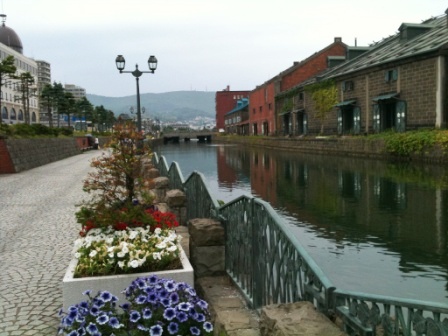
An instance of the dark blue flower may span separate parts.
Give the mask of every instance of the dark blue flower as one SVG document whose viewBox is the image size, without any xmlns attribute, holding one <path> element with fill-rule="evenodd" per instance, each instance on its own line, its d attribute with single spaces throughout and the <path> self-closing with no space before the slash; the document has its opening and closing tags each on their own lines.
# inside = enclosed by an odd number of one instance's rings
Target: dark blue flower
<svg viewBox="0 0 448 336">
<path fill-rule="evenodd" d="M 150 328 L 150 335 L 153 336 L 158 336 L 162 335 L 163 331 L 162 327 L 159 325 L 155 325 L 151 327 Z"/>
<path fill-rule="evenodd" d="M 134 323 L 138 321 L 141 317 L 140 313 L 139 312 L 134 310 L 130 312 L 129 320 Z"/>
<path fill-rule="evenodd" d="M 98 317 L 97 317 L 96 321 L 99 325 L 103 325 L 107 323 L 109 320 L 109 316 L 107 314 L 103 314 Z"/>
<path fill-rule="evenodd" d="M 85 329 L 85 328 L 82 327 L 77 330 L 79 336 L 83 336 L 87 335 L 87 333 Z"/>
<path fill-rule="evenodd" d="M 177 314 L 177 318 L 181 324 L 182 323 L 183 323 L 187 321 L 188 320 L 188 316 L 185 312 L 181 311 L 180 310 Z"/>
<path fill-rule="evenodd" d="M 107 291 L 103 291 L 102 293 L 101 291 L 100 297 L 104 302 L 108 302 L 111 301 L 112 297 L 112 294 Z"/>
<path fill-rule="evenodd" d="M 157 303 L 159 298 L 157 294 L 153 292 L 153 293 L 148 294 L 147 299 L 148 302 L 153 303 Z"/>
<path fill-rule="evenodd" d="M 170 300 L 170 304 L 173 305 L 177 305 L 179 302 L 179 296 L 177 292 L 172 292 L 169 297 Z"/>
<path fill-rule="evenodd" d="M 95 305 L 100 308 L 104 306 L 105 304 L 104 300 L 100 298 L 95 298 L 94 301 Z"/>
<path fill-rule="evenodd" d="M 213 327 L 212 323 L 211 323 L 207 321 L 207 323 L 206 321 L 203 325 L 204 329 L 206 332 L 209 332 L 213 331 Z"/>
<path fill-rule="evenodd" d="M 158 281 L 158 277 L 155 275 L 151 275 L 153 276 L 148 277 L 148 282 L 151 284 L 156 284 Z"/>
<path fill-rule="evenodd" d="M 111 317 L 109 320 L 109 324 L 111 327 L 115 329 L 119 329 L 120 328 L 120 324 L 119 320 L 115 317 Z"/>
<path fill-rule="evenodd" d="M 97 326 L 93 323 L 89 323 L 89 324 L 86 329 L 89 334 L 93 334 L 98 332 L 98 330 Z"/>
<path fill-rule="evenodd" d="M 158 293 L 160 298 L 167 298 L 169 294 L 169 292 L 167 290 L 163 288 L 164 289 L 161 289 Z"/>
<path fill-rule="evenodd" d="M 205 322 L 206 319 L 204 314 L 200 313 L 198 313 L 195 319 L 198 322 Z"/>
<path fill-rule="evenodd" d="M 168 307 L 171 305 L 171 302 L 169 298 L 165 298 L 160 301 L 161 302 L 163 306 Z"/>
<path fill-rule="evenodd" d="M 170 321 L 176 317 L 176 313 L 175 309 L 171 308 L 166 308 L 164 311 L 163 316 L 166 320 Z"/>
<path fill-rule="evenodd" d="M 178 324 L 174 322 L 170 322 L 170 324 L 168 326 L 168 331 L 170 335 L 172 335 L 177 334 L 179 329 Z"/>
<path fill-rule="evenodd" d="M 81 294 L 89 296 L 91 294 L 91 290 L 87 290 L 85 291 Z"/>
<path fill-rule="evenodd" d="M 172 280 L 168 280 L 170 281 L 166 281 L 164 284 L 165 289 L 169 292 L 172 292 L 176 290 L 176 286 L 174 281 Z"/>
<path fill-rule="evenodd" d="M 145 307 L 142 312 L 143 314 L 143 319 L 150 319 L 152 316 L 152 312 L 150 308 L 146 307 Z"/>
<path fill-rule="evenodd" d="M 191 307 L 191 304 L 188 302 L 182 302 L 177 306 L 179 310 L 185 311 L 189 311 Z"/>
<path fill-rule="evenodd" d="M 184 290 L 190 295 L 194 297 L 196 296 L 196 292 L 193 288 L 189 287 Z"/>
<path fill-rule="evenodd" d="M 198 300 L 196 304 L 202 309 L 205 310 L 208 308 L 208 303 L 205 301 L 201 299 L 199 300 Z"/>
<path fill-rule="evenodd" d="M 142 304 L 146 303 L 147 299 L 148 298 L 144 295 L 142 294 L 138 296 L 135 300 L 136 303 L 138 304 Z"/>
<path fill-rule="evenodd" d="M 74 321 L 74 319 L 69 316 L 65 316 L 62 321 L 63 326 L 72 326 Z"/>
<path fill-rule="evenodd" d="M 142 289 L 146 287 L 146 284 L 144 280 L 142 279 L 138 279 L 136 282 L 137 285 L 139 289 Z"/>
<path fill-rule="evenodd" d="M 189 311 L 189 315 L 196 320 L 198 315 L 197 311 L 192 307 L 191 307 Z"/>
<path fill-rule="evenodd" d="M 200 329 L 195 326 L 191 326 L 193 327 L 190 327 L 190 331 L 191 335 L 200 335 Z"/>
<path fill-rule="evenodd" d="M 98 308 L 96 305 L 93 305 L 90 310 L 90 314 L 93 316 L 98 316 L 100 312 L 99 306 Z"/>
<path fill-rule="evenodd" d="M 89 308 L 89 305 L 87 301 L 82 301 L 79 305 L 80 308 L 87 309 Z"/>
</svg>

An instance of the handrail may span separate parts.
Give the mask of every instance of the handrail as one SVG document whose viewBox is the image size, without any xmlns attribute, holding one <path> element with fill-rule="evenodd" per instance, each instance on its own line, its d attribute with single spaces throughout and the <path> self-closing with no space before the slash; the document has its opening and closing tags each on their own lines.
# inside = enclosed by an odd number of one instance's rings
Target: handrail
<svg viewBox="0 0 448 336">
<path fill-rule="evenodd" d="M 440 303 L 394 298 L 372 294 L 341 290 L 335 287 L 290 231 L 289 227 L 269 203 L 251 196 L 241 196 L 221 206 L 209 191 L 203 175 L 195 171 L 184 182 L 178 163 L 172 163 L 170 170 L 179 172 L 169 174 L 165 158 L 154 153 L 153 162 L 162 174 L 178 182 L 183 181 L 182 185 L 187 197 L 187 219 L 198 218 L 218 218 L 224 225 L 226 237 L 226 271 L 240 289 L 251 306 L 256 309 L 269 304 L 278 303 L 286 303 L 306 300 L 312 302 L 319 311 L 330 317 L 337 315 L 342 319 L 345 331 L 350 335 L 377 335 L 378 329 L 381 335 L 428 336 L 448 336 L 448 306 Z"/>
<path fill-rule="evenodd" d="M 169 168 L 169 170 L 164 156 L 158 156 L 157 153 L 153 153 L 152 162 L 155 167 L 159 170 L 160 175 L 165 176 L 169 178 L 171 187 L 185 191 L 187 201 L 186 210 L 187 208 L 186 220 L 194 218 L 217 218 L 217 210 L 219 207 L 219 203 L 211 194 L 208 190 L 205 177 L 199 172 L 192 172 L 186 181 L 177 162 L 173 162 Z"/>
</svg>

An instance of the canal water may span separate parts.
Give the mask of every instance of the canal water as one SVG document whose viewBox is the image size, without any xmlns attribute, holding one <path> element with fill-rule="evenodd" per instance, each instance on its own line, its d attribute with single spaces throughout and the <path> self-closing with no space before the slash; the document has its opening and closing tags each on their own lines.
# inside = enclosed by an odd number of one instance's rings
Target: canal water
<svg viewBox="0 0 448 336">
<path fill-rule="evenodd" d="M 239 145 L 202 144 L 195 142 L 163 145 L 153 150 L 166 158 L 168 165 L 175 161 L 179 164 L 185 179 L 194 171 L 202 172 L 207 181 L 209 190 L 219 200 L 227 202 L 241 195 L 252 195 L 263 199 L 279 212 L 293 233 L 331 281 L 338 288 L 374 294 L 436 302 L 448 303 L 448 169 L 442 166 L 387 162 L 365 159 L 296 153 L 291 151 L 250 148 Z"/>
</svg>

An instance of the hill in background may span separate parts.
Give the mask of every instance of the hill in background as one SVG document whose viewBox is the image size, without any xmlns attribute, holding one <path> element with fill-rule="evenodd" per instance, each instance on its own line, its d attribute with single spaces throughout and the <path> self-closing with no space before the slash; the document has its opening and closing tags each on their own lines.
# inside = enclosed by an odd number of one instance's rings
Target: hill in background
<svg viewBox="0 0 448 336">
<path fill-rule="evenodd" d="M 152 119 L 156 118 L 164 122 L 182 122 L 191 120 L 199 116 L 204 117 L 215 118 L 215 92 L 197 91 L 174 91 L 176 92 L 158 93 L 146 93 L 140 95 L 141 107 L 144 107 L 146 112 L 141 116 L 144 118 L 148 117 Z M 106 109 L 113 111 L 117 117 L 122 113 L 130 115 L 130 108 L 133 107 L 136 112 L 136 96 L 114 97 L 110 97 L 88 94 L 85 97 L 95 106 L 99 106 L 103 105 Z"/>
</svg>

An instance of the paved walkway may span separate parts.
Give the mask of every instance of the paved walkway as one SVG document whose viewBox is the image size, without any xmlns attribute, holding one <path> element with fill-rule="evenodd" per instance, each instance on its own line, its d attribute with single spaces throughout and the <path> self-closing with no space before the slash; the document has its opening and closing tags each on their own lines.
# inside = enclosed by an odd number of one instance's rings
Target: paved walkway
<svg viewBox="0 0 448 336">
<path fill-rule="evenodd" d="M 62 279 L 69 261 L 74 239 L 76 239 L 80 227 L 76 222 L 74 205 L 87 195 L 82 190 L 82 182 L 90 169 L 89 160 L 100 155 L 99 151 L 90 151 L 85 153 L 30 170 L 18 174 L 0 175 L 0 336 L 27 335 L 55 335 L 59 323 L 58 312 L 62 305 Z"/>
</svg>

